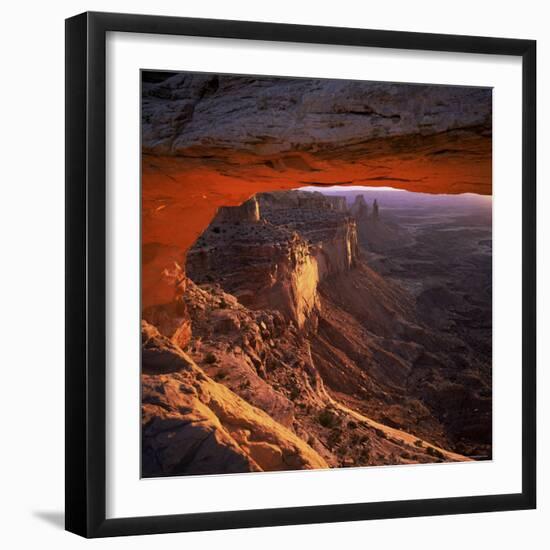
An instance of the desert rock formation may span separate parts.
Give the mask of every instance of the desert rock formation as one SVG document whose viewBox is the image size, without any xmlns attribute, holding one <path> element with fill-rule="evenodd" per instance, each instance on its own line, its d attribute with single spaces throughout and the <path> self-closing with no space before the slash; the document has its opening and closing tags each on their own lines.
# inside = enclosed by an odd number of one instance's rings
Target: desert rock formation
<svg viewBox="0 0 550 550">
<path fill-rule="evenodd" d="M 357 241 L 356 225 L 375 223 L 385 231 L 383 215 L 376 221 L 361 208 L 358 220 L 339 200 L 316 193 L 297 191 L 278 193 L 262 193 L 237 208 L 225 208 L 192 247 L 187 258 L 185 289 L 181 302 L 190 336 L 183 351 L 176 343 L 144 322 L 144 453 L 150 458 L 148 476 L 214 471 L 229 452 L 228 471 L 356 466 L 374 464 L 398 464 L 469 459 L 452 447 L 481 453 L 459 435 L 465 424 L 455 417 L 455 399 L 477 401 L 477 407 L 487 407 L 476 395 L 476 387 L 457 383 L 454 365 L 445 351 L 465 345 L 438 332 L 423 323 L 411 296 L 370 269 Z M 190 433 L 169 427 L 169 438 L 181 438 L 182 448 L 166 446 L 163 420 L 197 428 L 193 415 L 202 410 L 209 434 L 218 420 L 221 425 L 204 451 L 213 462 L 207 463 L 186 448 Z M 260 422 L 248 408 L 265 412 L 271 428 L 251 424 L 250 416 Z M 237 409 L 243 408 L 244 432 L 235 429 Z M 211 405 L 223 387 L 222 397 L 236 409 L 227 413 L 231 405 Z M 198 398 L 185 388 L 201 386 Z M 446 367 L 455 383 L 448 386 Z M 181 410 L 192 416 L 181 418 Z M 463 376 L 474 377 L 471 369 Z M 233 419 L 226 427 L 227 414 Z"/>
<path fill-rule="evenodd" d="M 143 445 L 143 476 L 245 472 L 252 471 L 327 468 L 326 462 L 304 442 L 265 413 L 244 401 L 224 386 L 209 378 L 187 355 L 150 325 L 143 323 L 142 330 L 143 350 L 142 401 Z"/>
<path fill-rule="evenodd" d="M 354 185 L 387 186 L 432 193 L 491 192 L 491 93 L 489 89 L 307 79 L 232 76 L 178 73 L 164 80 L 145 78 L 142 91 L 143 162 L 142 167 L 142 285 L 144 316 L 152 321 L 166 316 L 165 310 L 183 291 L 180 285 L 186 251 L 206 228 L 220 207 L 240 205 L 256 193 L 314 185 Z"/>
<path fill-rule="evenodd" d="M 234 76 L 178 73 L 162 82 L 143 85 L 143 137 L 144 151 L 158 155 L 181 155 L 196 147 L 216 149 L 239 149 L 265 155 L 302 151 L 333 151 L 336 145 L 347 149 L 351 145 L 371 140 L 416 135 L 427 136 L 452 131 L 465 131 L 482 136 L 490 131 L 491 112 L 490 95 L 486 89 L 459 87 L 416 85 L 400 85 L 351 81 Z"/>
</svg>

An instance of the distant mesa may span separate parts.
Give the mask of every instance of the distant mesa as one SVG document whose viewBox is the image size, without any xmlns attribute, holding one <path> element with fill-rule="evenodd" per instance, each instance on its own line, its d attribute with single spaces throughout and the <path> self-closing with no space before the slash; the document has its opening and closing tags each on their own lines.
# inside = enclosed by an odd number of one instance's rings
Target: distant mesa
<svg viewBox="0 0 550 550">
<path fill-rule="evenodd" d="M 373 217 L 374 219 L 378 219 L 379 217 L 379 206 L 377 200 L 378 199 L 374 199 L 373 206 Z"/>
<path fill-rule="evenodd" d="M 379 219 L 378 202 L 374 201 L 373 214 L 369 217 L 369 206 L 360 194 L 349 209 L 345 197 L 324 195 L 319 192 L 298 191 L 259 193 L 239 206 L 220 208 L 209 226 L 196 241 L 187 254 L 186 273 L 195 283 L 202 284 L 217 281 L 225 291 L 237 297 L 242 304 L 254 309 L 276 309 L 300 328 L 315 322 L 315 312 L 318 306 L 317 285 L 328 277 L 351 269 L 356 265 L 358 257 L 358 237 L 368 232 L 367 222 Z M 245 265 L 247 276 L 243 275 Z"/>
<path fill-rule="evenodd" d="M 355 199 L 350 209 L 350 213 L 357 219 L 363 219 L 367 217 L 369 212 L 368 211 L 368 206 L 363 195 L 360 194 L 355 197 Z"/>
</svg>

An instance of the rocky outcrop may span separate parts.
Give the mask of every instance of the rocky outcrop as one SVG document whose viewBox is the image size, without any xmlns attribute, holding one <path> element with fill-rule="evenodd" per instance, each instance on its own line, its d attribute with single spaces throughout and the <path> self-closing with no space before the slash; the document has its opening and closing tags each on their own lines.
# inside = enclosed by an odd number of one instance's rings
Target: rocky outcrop
<svg viewBox="0 0 550 550">
<path fill-rule="evenodd" d="M 324 382 L 334 391 L 343 391 L 342 395 L 364 395 L 366 399 L 375 399 L 397 383 L 402 384 L 408 373 L 408 366 L 392 353 L 388 353 L 365 331 L 356 334 L 357 322 L 350 318 L 334 318 L 333 305 L 324 295 L 318 330 L 306 336 L 276 311 L 252 310 L 241 305 L 235 297 L 225 292 L 216 284 L 196 285 L 190 280 L 186 295 L 186 301 L 192 319 L 193 337 L 187 348 L 187 354 L 209 377 L 228 388 L 248 403 L 260 409 L 308 443 L 331 467 L 387 463 L 432 462 L 442 459 L 459 460 L 463 458 L 441 449 L 441 455 L 430 455 L 427 451 L 430 445 L 409 434 L 399 433 L 361 414 L 357 415 L 333 399 Z M 389 323 L 397 316 L 408 317 L 405 297 L 395 289 L 375 279 L 370 283 L 382 291 L 383 304 L 378 303 L 377 292 L 362 299 L 369 301 L 355 305 L 357 311 L 365 310 L 371 312 L 366 320 L 374 330 L 377 317 Z M 366 274 L 359 266 L 345 275 L 343 288 L 332 278 L 340 292 L 353 300 L 353 290 Z M 362 354 L 365 362 L 377 359 L 385 366 L 381 369 L 359 367 L 355 362 Z M 413 357 L 416 351 L 396 348 L 394 352 L 405 357 Z M 426 413 L 425 409 L 414 415 Z M 390 375 L 397 368 L 397 374 Z"/>
<path fill-rule="evenodd" d="M 142 472 L 145 477 L 168 475 L 224 473 L 320 468 L 328 467 L 327 463 L 307 444 L 264 412 L 250 405 L 227 388 L 208 377 L 188 356 L 150 325 L 143 323 L 142 329 L 143 351 L 142 398 Z"/>
<path fill-rule="evenodd" d="M 356 224 L 354 219 L 349 215 L 344 197 L 329 197 L 317 192 L 292 191 L 277 193 L 264 193 L 259 195 L 262 217 L 270 223 L 291 229 L 300 235 L 308 242 L 311 254 L 316 261 L 320 281 L 329 275 L 352 269 L 358 255 Z"/>
<path fill-rule="evenodd" d="M 426 85 L 414 85 L 337 80 L 324 80 L 179 73 L 160 83 L 144 83 L 142 108 L 143 150 L 160 154 L 187 154 L 189 149 L 198 147 L 239 149 L 269 154 L 301 150 L 317 152 L 375 139 L 412 135 L 425 136 L 455 130 L 491 132 L 491 89 Z"/>
<path fill-rule="evenodd" d="M 226 206 L 220 207 L 212 223 L 215 225 L 218 224 L 238 222 L 256 222 L 260 221 L 260 216 L 259 205 L 256 197 L 252 197 L 241 205 L 237 206 Z"/>
<path fill-rule="evenodd" d="M 189 277 L 197 283 L 213 282 L 212 274 L 217 273 L 216 278 L 225 290 L 235 296 L 243 304 L 254 309 L 271 309 L 279 311 L 298 326 L 303 327 L 316 305 L 316 288 L 319 276 L 317 266 L 309 251 L 309 245 L 297 234 L 287 229 L 274 226 L 263 221 L 258 223 L 242 222 L 237 225 L 222 223 L 216 223 L 210 226 L 188 253 L 186 268 Z"/>
<path fill-rule="evenodd" d="M 374 220 L 377 220 L 379 217 L 379 208 L 378 201 L 375 199 L 373 203 L 373 211 L 372 216 Z"/>
<path fill-rule="evenodd" d="M 350 214 L 357 220 L 363 220 L 367 218 L 369 213 L 368 206 L 363 195 L 360 194 L 356 196 L 352 205 L 350 208 Z"/>
<path fill-rule="evenodd" d="M 224 289 L 238 298 L 240 302 L 250 308 L 277 310 L 301 328 L 315 322 L 314 315 L 317 304 L 317 285 L 324 277 L 353 267 L 357 254 L 357 239 L 355 223 L 344 210 L 342 200 L 327 200 L 321 193 L 288 192 L 262 194 L 237 208 L 225 208 L 222 216 L 218 215 L 189 252 L 187 259 L 187 274 L 197 283 L 207 283 L 214 273 Z M 258 220 L 237 214 L 251 210 L 258 211 Z"/>
<path fill-rule="evenodd" d="M 342 196 L 325 196 L 325 200 L 329 203 L 334 210 L 344 213 L 348 211 L 346 198 Z"/>
<path fill-rule="evenodd" d="M 294 425 L 300 412 L 296 405 L 297 396 L 310 407 L 321 408 L 327 403 L 322 382 L 312 362 L 309 348 L 294 325 L 285 320 L 279 312 L 249 309 L 239 303 L 235 297 L 225 292 L 217 285 L 195 285 L 191 280 L 186 297 L 193 325 L 193 337 L 187 349 L 189 354 L 206 373 L 216 380 L 220 381 L 248 402 L 268 413 L 274 419 L 289 428 Z"/>
</svg>

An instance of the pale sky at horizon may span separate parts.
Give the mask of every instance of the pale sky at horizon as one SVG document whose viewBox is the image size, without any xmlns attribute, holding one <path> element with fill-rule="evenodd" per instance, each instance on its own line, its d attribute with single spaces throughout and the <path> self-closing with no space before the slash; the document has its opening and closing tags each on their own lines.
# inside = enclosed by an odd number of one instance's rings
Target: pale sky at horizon
<svg viewBox="0 0 550 550">
<path fill-rule="evenodd" d="M 482 199 L 492 199 L 492 195 L 483 195 L 471 192 L 454 194 L 442 193 L 433 193 L 418 192 L 386 186 L 368 186 L 346 185 L 335 185 L 333 186 L 311 186 L 296 188 L 303 191 L 312 192 L 317 191 L 323 193 L 334 193 L 340 192 L 344 193 L 349 191 L 356 192 L 364 191 L 367 192 L 371 191 L 382 192 L 403 192 L 417 195 L 421 195 L 457 197 L 465 197 L 467 196 L 478 197 Z"/>
</svg>

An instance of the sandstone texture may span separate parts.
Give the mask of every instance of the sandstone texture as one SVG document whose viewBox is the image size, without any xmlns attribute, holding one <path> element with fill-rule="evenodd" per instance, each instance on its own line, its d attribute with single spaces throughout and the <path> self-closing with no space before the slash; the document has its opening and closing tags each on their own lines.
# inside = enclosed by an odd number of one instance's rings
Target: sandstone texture
<svg viewBox="0 0 550 550">
<path fill-rule="evenodd" d="M 144 350 L 142 384 L 142 420 L 143 476 L 247 472 L 252 471 L 327 468 L 326 462 L 304 442 L 265 413 L 244 401 L 224 386 L 209 378 L 188 356 L 150 325 L 143 323 L 142 332 Z"/>
<path fill-rule="evenodd" d="M 208 229 L 198 240 L 188 253 L 186 270 L 189 277 L 198 283 L 209 282 L 214 278 L 243 304 L 259 309 L 276 309 L 299 327 L 303 327 L 316 308 L 318 283 L 328 275 L 351 269 L 357 257 L 357 239 L 355 221 L 343 211 L 341 201 L 325 198 L 321 193 L 289 192 L 285 193 L 260 194 L 238 207 L 226 207 L 221 210 Z M 247 212 L 252 209 L 258 214 L 251 220 Z"/>
<path fill-rule="evenodd" d="M 292 152 L 296 150 L 320 151 L 376 139 L 412 135 L 426 136 L 449 131 L 465 130 L 483 134 L 491 131 L 491 93 L 489 89 L 425 85 L 411 85 L 352 81 L 256 77 L 178 73 L 160 83 L 143 84 L 143 143 L 145 151 L 157 154 L 185 154 L 189 148 L 198 147 L 233 149 L 237 148 L 265 154 Z"/>
</svg>

